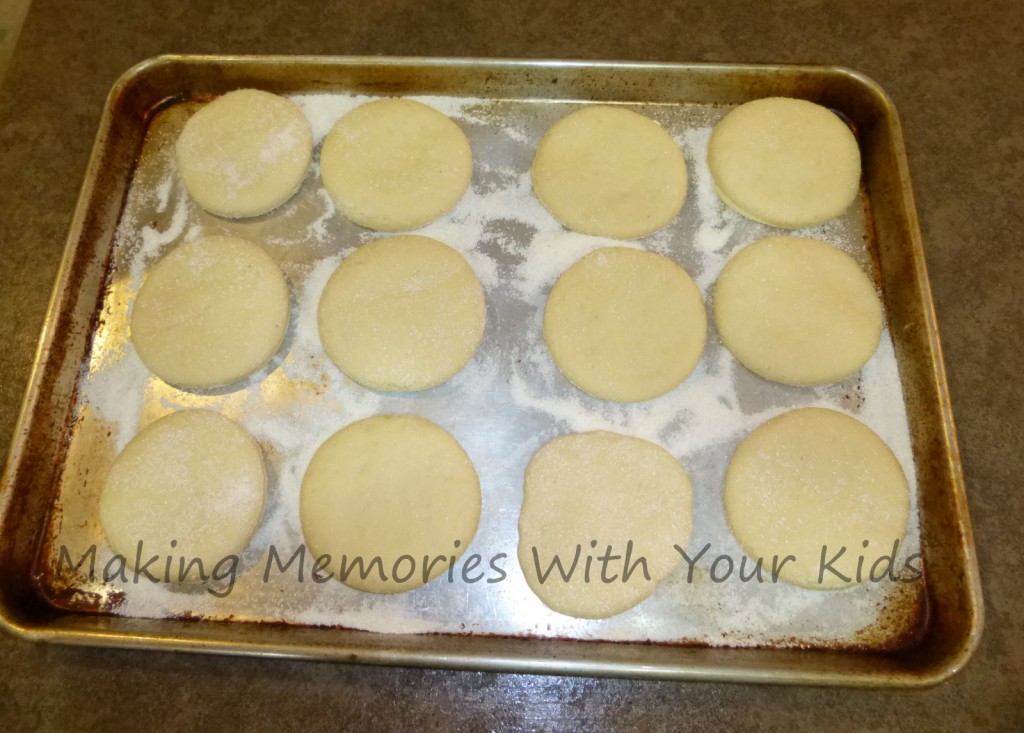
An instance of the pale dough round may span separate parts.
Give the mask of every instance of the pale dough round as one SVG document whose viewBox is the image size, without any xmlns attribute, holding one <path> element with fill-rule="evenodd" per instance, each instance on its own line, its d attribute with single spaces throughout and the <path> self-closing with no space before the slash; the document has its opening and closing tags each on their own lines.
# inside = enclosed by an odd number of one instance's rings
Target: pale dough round
<svg viewBox="0 0 1024 733">
<path fill-rule="evenodd" d="M 717 191 L 725 203 L 745 217 L 773 226 L 792 229 L 821 224 L 842 214 L 858 195 L 861 170 L 861 158 L 856 138 L 840 118 L 828 109 L 808 101 L 788 98 L 767 98 L 746 103 L 729 112 L 714 129 L 708 147 L 708 164 Z"/>
<path fill-rule="evenodd" d="M 476 533 L 481 507 L 479 479 L 471 461 L 457 441 L 442 428 L 420 417 L 398 415 L 373 417 L 350 424 L 324 442 L 313 457 L 302 482 L 300 508 L 303 536 L 314 558 L 329 554 L 334 577 L 352 588 L 377 593 L 396 593 L 415 589 L 446 572 L 450 564 L 464 553 Z M 360 557 L 369 573 L 364 579 L 357 569 L 344 580 L 338 574 L 343 558 L 349 568 Z M 381 557 L 381 563 L 375 566 L 373 560 Z M 377 567 L 384 569 L 383 581 Z"/>
<path fill-rule="evenodd" d="M 468 188 L 472 173 L 472 153 L 468 140 L 458 125 L 437 110 L 418 102 L 401 99 L 385 99 L 361 105 L 342 117 L 325 138 L 320 159 L 321 175 L 328 193 L 345 216 L 356 224 L 380 231 L 406 231 L 421 227 L 433 221 L 454 207 Z"/>
<path fill-rule="evenodd" d="M 115 460 L 106 479 L 99 503 L 100 523 L 110 547 L 134 568 L 139 542 L 143 542 L 141 557 L 145 560 L 155 555 L 200 559 L 208 576 L 219 562 L 239 553 L 247 546 L 262 516 L 267 484 L 262 452 L 252 437 L 236 423 L 212 411 L 190 410 L 173 413 L 152 423 L 137 434 Z M 178 561 L 173 562 L 170 582 L 180 582 Z M 151 574 L 164 578 L 163 562 L 153 564 Z M 195 567 L 183 582 L 202 582 Z"/>
<path fill-rule="evenodd" d="M 404 235 L 379 239 L 363 245 L 343 261 L 324 287 L 318 310 L 319 335 L 327 355 L 347 375 L 364 386 L 387 391 L 418 391 L 441 384 L 459 372 L 472 357 L 483 338 L 486 316 L 486 305 L 480 283 L 465 258 L 451 247 L 431 238 L 415 235 Z"/>
<path fill-rule="evenodd" d="M 255 244 L 235 237 L 213 236 L 180 245 L 158 263 L 147 276 L 134 302 L 130 324 L 131 339 L 140 358 L 151 371 L 168 383 L 179 387 L 208 388 L 235 383 L 261 367 L 280 349 L 289 323 L 289 290 L 283 275 L 274 260 Z"/>
<path fill-rule="evenodd" d="M 773 556 L 797 558 L 783 565 L 779 578 L 812 589 L 835 589 L 857 584 L 857 559 L 865 557 L 861 579 L 866 580 L 876 560 L 892 553 L 895 541 L 903 541 L 909 516 L 910 499 L 908 483 L 894 454 L 873 431 L 852 417 L 832 410 L 805 408 L 787 412 L 761 425 L 738 445 L 727 470 L 724 493 L 728 521 L 737 540 L 751 559 L 764 558 L 765 569 L 771 568 Z M 851 579 L 850 584 L 826 570 L 818 582 L 824 546 L 828 563 L 843 546 L 847 551 L 831 566 Z"/>
<path fill-rule="evenodd" d="M 692 526 L 692 488 L 685 470 L 667 450 L 642 439 L 600 431 L 562 436 L 550 441 L 533 456 L 526 470 L 523 503 L 519 523 L 518 559 L 530 587 L 549 608 L 570 616 L 595 619 L 615 616 L 643 601 L 676 569 L 682 557 L 673 545 L 686 549 Z M 545 574 L 556 556 L 567 573 L 574 559 L 577 545 L 582 546 L 577 568 L 567 583 L 556 568 L 541 583 L 538 568 Z M 645 557 L 649 580 L 638 565 L 623 583 L 624 556 L 632 540 L 630 567 L 640 557 Z M 609 561 L 604 579 L 601 575 L 602 564 L 596 560 L 607 552 L 609 544 L 618 560 Z M 584 573 L 587 555 L 594 557 L 589 583 Z"/>
<path fill-rule="evenodd" d="M 620 239 L 632 239 L 648 235 L 666 225 L 681 210 L 687 189 L 687 174 L 684 158 L 671 136 L 656 122 L 640 114 L 617 107 L 593 106 L 584 108 L 561 119 L 546 132 L 536 152 L 531 171 L 534 192 L 543 205 L 567 228 L 583 233 Z"/>
<path fill-rule="evenodd" d="M 814 386 L 838 381 L 858 371 L 877 350 L 883 327 L 883 313 L 874 285 L 851 257 L 823 241 L 787 236 L 763 238 L 741 250 L 724 268 L 714 288 L 714 317 L 722 341 L 743 365 L 766 379 L 798 386 Z"/>
<path fill-rule="evenodd" d="M 176 158 L 178 172 L 191 197 L 204 209 L 220 216 L 231 218 L 251 217 L 265 213 L 284 203 L 294 195 L 304 179 L 312 157 L 313 141 L 311 126 L 300 108 L 288 99 L 264 91 L 244 89 L 230 92 L 203 106 L 186 123 L 177 141 Z"/>
<path fill-rule="evenodd" d="M 554 362 L 571 382 L 597 398 L 622 402 L 635 402 L 653 399 L 675 388 L 692 372 L 699 360 L 706 340 L 707 322 L 702 297 L 695 283 L 681 267 L 662 255 L 624 247 L 608 247 L 591 252 L 572 265 L 556 282 L 548 298 L 544 316 L 544 336 Z"/>
</svg>

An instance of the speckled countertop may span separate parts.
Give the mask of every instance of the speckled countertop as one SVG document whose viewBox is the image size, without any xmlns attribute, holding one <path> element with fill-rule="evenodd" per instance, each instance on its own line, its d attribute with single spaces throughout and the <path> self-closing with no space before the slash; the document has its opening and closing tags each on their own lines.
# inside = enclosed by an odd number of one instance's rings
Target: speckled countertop
<svg viewBox="0 0 1024 733">
<path fill-rule="evenodd" d="M 946 684 L 925 691 L 872 691 L 666 683 L 448 672 L 43 646 L 0 635 L 0 728 L 5 730 L 146 729 L 378 728 L 451 730 L 613 729 L 844 730 L 1024 730 L 1024 553 L 1021 548 L 1024 496 L 1017 482 L 1024 473 L 1024 390 L 1017 372 L 1024 356 L 1018 325 L 1024 314 L 1024 195 L 1024 15 L 1017 0 L 984 3 L 798 0 L 778 4 L 740 0 L 724 3 L 517 2 L 390 0 L 368 3 L 205 2 L 145 3 L 105 0 L 74 3 L 34 0 L 0 98 L 0 450 L 5 455 L 105 94 L 118 76 L 135 62 L 160 53 L 286 53 L 553 57 L 682 61 L 808 62 L 852 66 L 882 83 L 902 115 L 959 431 L 986 601 L 986 627 L 979 651 L 966 669 Z"/>
</svg>

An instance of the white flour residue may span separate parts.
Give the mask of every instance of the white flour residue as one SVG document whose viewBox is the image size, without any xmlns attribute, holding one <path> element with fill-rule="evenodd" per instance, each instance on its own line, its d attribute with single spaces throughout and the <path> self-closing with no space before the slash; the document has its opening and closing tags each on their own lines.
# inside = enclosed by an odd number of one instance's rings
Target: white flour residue
<svg viewBox="0 0 1024 733">
<path fill-rule="evenodd" d="M 138 233 L 138 247 L 130 271 L 130 279 L 133 292 L 137 292 L 142 283 L 143 272 L 163 254 L 166 247 L 180 238 L 188 219 L 189 204 L 185 196 L 177 196 L 171 219 L 166 228 L 160 229 L 153 225 L 144 225 Z M 137 233 L 130 228 L 123 227 L 118 230 L 118 241 L 131 242 Z"/>
<path fill-rule="evenodd" d="M 691 186 L 687 196 L 695 200 L 699 216 L 693 238 L 700 255 L 700 272 L 694 275 L 699 288 L 705 292 L 710 288 L 732 253 L 729 245 L 734 245 L 738 228 L 745 224 L 751 227 L 756 224 L 744 219 L 723 204 L 715 192 L 707 162 L 707 147 L 712 128 L 708 127 L 688 130 L 682 135 L 682 146 L 687 158 L 689 175 L 696 185 Z M 743 245 L 749 243 L 756 238 L 748 234 L 744 239 Z"/>
<path fill-rule="evenodd" d="M 295 95 L 289 98 L 299 106 L 308 118 L 313 132 L 314 145 L 318 146 L 341 116 L 363 103 L 374 101 L 375 98 L 361 95 L 343 95 L 321 93 L 317 94 Z"/>
<path fill-rule="evenodd" d="M 162 213 L 166 210 L 169 203 L 170 197 L 174 182 L 173 178 L 168 176 L 158 187 L 155 191 L 156 199 L 156 203 L 155 210 L 157 214 Z"/>
</svg>

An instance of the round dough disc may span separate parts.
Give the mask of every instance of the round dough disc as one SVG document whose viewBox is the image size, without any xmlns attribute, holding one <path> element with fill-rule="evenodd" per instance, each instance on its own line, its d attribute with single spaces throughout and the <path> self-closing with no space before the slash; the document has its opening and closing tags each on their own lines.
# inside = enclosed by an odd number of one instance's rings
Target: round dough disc
<svg viewBox="0 0 1024 733">
<path fill-rule="evenodd" d="M 575 263 L 556 282 L 548 299 L 544 316 L 544 337 L 556 365 L 571 382 L 595 397 L 626 403 L 653 399 L 675 388 L 693 371 L 703 351 L 707 329 L 705 309 L 698 287 L 681 267 L 661 255 L 623 247 L 598 248 Z"/>
<path fill-rule="evenodd" d="M 737 540 L 751 559 L 763 558 L 765 567 L 771 569 L 773 556 L 797 558 L 782 565 L 780 579 L 811 589 L 836 589 L 857 583 L 857 559 L 864 557 L 861 580 L 866 580 L 875 562 L 892 553 L 894 542 L 903 540 L 909 516 L 910 499 L 908 483 L 894 454 L 872 430 L 844 413 L 818 408 L 804 408 L 787 412 L 761 425 L 738 445 L 727 471 L 724 493 L 728 521 Z M 826 564 L 845 546 L 846 552 L 831 566 L 852 580 L 848 583 L 826 569 L 819 583 L 823 546 L 826 550 Z M 885 572 L 885 565 L 878 565 L 877 573 Z"/>
<path fill-rule="evenodd" d="M 473 270 L 461 254 L 439 241 L 414 234 L 379 239 L 360 247 L 340 264 L 325 286 L 319 303 L 318 318 L 321 341 L 330 359 L 349 377 L 367 387 L 389 391 L 418 391 L 441 384 L 459 372 L 474 354 L 484 335 L 486 308 L 483 292 Z"/>
<path fill-rule="evenodd" d="M 553 125 L 543 137 L 534 158 L 531 171 L 534 191 L 543 205 L 567 228 L 583 233 L 620 239 L 631 239 L 648 235 L 666 225 L 681 210 L 687 189 L 687 173 L 683 155 L 669 134 L 652 119 L 618 107 L 591 106 L 570 114 Z"/>
<path fill-rule="evenodd" d="M 201 559 L 204 572 L 209 575 L 217 563 L 241 552 L 247 546 L 262 516 L 266 493 L 266 477 L 262 454 L 256 442 L 242 427 L 222 415 L 204 409 L 175 412 L 152 423 L 137 434 L 114 461 L 101 494 L 99 512 L 101 526 L 111 548 L 134 566 L 139 541 L 143 543 L 141 556 L 144 560 L 156 555 Z M 185 579 L 180 578 L 178 562 L 173 563 L 169 582 L 202 582 L 194 567 Z M 163 562 L 154 564 L 150 573 L 163 579 Z"/>
<path fill-rule="evenodd" d="M 260 90 L 244 89 L 230 92 L 205 105 L 187 121 L 177 141 L 176 158 L 179 175 L 192 198 L 203 208 L 217 215 L 230 218 L 252 217 L 265 213 L 284 203 L 294 195 L 304 179 L 312 157 L 313 141 L 311 126 L 300 108 L 288 99 Z"/>
<path fill-rule="evenodd" d="M 263 366 L 281 347 L 289 321 L 289 291 L 283 275 L 274 260 L 255 244 L 235 237 L 215 236 L 180 245 L 156 265 L 146 277 L 133 306 L 130 325 L 131 337 L 138 355 L 150 370 L 169 384 L 189 388 L 209 388 L 237 382 Z"/>
<path fill-rule="evenodd" d="M 768 225 L 792 229 L 821 224 L 842 214 L 858 195 L 861 170 L 860 152 L 854 135 L 838 116 L 825 107 L 803 100 L 787 98 L 767 98 L 746 103 L 729 112 L 714 129 L 708 146 L 708 163 L 717 191 L 726 204 L 743 216 Z"/>
<path fill-rule="evenodd" d="M 329 554 L 334 577 L 352 588 L 377 593 L 396 593 L 415 589 L 446 572 L 452 562 L 464 553 L 476 533 L 481 507 L 479 479 L 469 457 L 455 439 L 439 426 L 417 416 L 375 416 L 349 425 L 325 441 L 317 451 L 304 476 L 299 500 L 303 535 L 314 558 Z M 342 562 L 352 571 L 346 579 L 339 576 Z M 366 578 L 354 562 L 361 557 Z"/>
<path fill-rule="evenodd" d="M 762 239 L 741 250 L 724 268 L 715 286 L 713 304 L 716 325 L 723 342 L 743 365 L 766 379 L 798 386 L 815 386 L 838 381 L 858 371 L 877 350 L 883 326 L 882 310 L 874 285 L 851 257 L 825 242 L 804 238 L 779 236 Z"/>
<path fill-rule="evenodd" d="M 342 117 L 325 138 L 320 159 L 321 175 L 328 193 L 347 218 L 359 225 L 381 231 L 406 231 L 421 227 L 433 221 L 454 207 L 468 188 L 472 173 L 472 152 L 465 134 L 452 120 L 431 107 L 411 100 L 385 99 L 361 105 Z"/>
<path fill-rule="evenodd" d="M 684 469 L 665 449 L 642 439 L 602 431 L 561 436 L 548 443 L 535 454 L 527 467 L 519 526 L 518 559 L 530 587 L 547 606 L 560 613 L 581 618 L 607 618 L 622 613 L 648 597 L 677 567 L 682 557 L 673 546 L 687 547 L 692 526 L 692 501 L 690 481 Z M 552 563 L 556 557 L 567 574 L 574 561 L 577 545 L 581 547 L 578 563 L 568 582 Z M 609 561 L 602 578 L 602 563 L 597 560 L 609 550 L 620 559 Z M 628 543 L 632 542 L 629 577 L 623 581 Z M 589 582 L 585 573 L 587 556 L 593 557 Z M 645 558 L 649 580 L 644 576 L 643 565 L 635 565 L 639 557 Z"/>
</svg>

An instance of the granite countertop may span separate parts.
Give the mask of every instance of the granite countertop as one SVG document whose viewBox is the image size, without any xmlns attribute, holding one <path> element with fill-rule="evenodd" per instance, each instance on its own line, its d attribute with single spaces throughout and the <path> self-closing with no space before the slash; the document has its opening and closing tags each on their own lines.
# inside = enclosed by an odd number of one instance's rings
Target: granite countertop
<svg viewBox="0 0 1024 733">
<path fill-rule="evenodd" d="M 233 53 L 438 55 L 699 61 L 806 62 L 851 66 L 880 82 L 901 112 L 953 397 L 985 592 L 986 626 L 979 650 L 967 668 L 945 684 L 919 692 L 788 688 L 448 672 L 36 645 L 0 634 L 0 729 L 53 730 L 134 728 L 247 730 L 267 727 L 478 729 L 667 729 L 712 727 L 733 730 L 1024 730 L 1024 562 L 1019 529 L 1024 519 L 1024 494 L 1014 482 L 1024 473 L 1024 393 L 1014 365 L 1024 361 L 1018 322 L 1024 314 L 1024 250 L 1018 242 L 1024 226 L 1024 16 L 1016 0 L 990 2 L 871 0 L 856 3 L 792 0 L 768 12 L 766 3 L 748 0 L 687 5 L 647 0 L 625 3 L 382 0 L 374 3 L 188 1 L 160 4 L 105 0 L 74 3 L 34 0 L 0 97 L 0 349 L 0 451 L 6 452 L 102 105 L 112 82 L 133 63 L 160 53 Z"/>
</svg>

